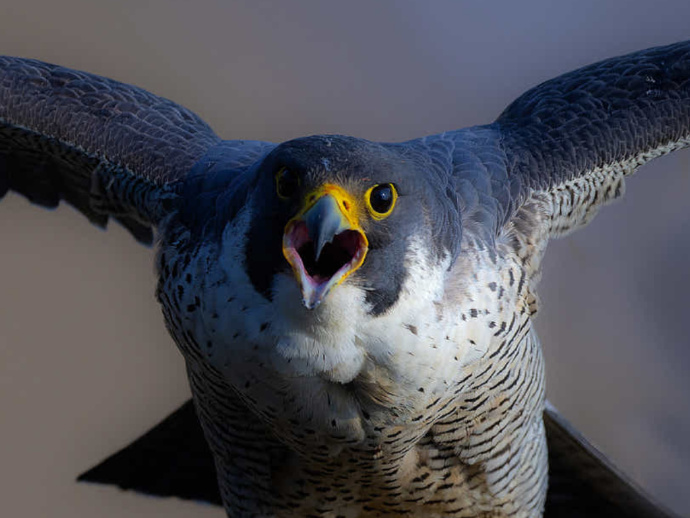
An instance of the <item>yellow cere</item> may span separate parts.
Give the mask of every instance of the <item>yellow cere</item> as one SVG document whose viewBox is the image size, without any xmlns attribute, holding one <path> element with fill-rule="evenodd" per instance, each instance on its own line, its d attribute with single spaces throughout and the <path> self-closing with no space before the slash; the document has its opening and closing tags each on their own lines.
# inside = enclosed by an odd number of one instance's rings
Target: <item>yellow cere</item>
<svg viewBox="0 0 690 518">
<path fill-rule="evenodd" d="M 331 195 L 337 202 L 342 214 L 348 222 L 352 229 L 361 229 L 359 221 L 359 206 L 356 199 L 348 192 L 340 186 L 333 184 L 325 184 L 306 195 L 304 201 L 304 205 L 296 217 L 299 217 L 306 213 L 323 195 Z"/>
</svg>

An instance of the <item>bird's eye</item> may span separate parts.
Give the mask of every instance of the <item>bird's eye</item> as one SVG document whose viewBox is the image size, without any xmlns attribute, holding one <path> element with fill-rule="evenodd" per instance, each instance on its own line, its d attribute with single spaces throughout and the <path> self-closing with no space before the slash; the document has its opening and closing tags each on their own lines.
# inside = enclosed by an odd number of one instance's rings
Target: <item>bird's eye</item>
<svg viewBox="0 0 690 518">
<path fill-rule="evenodd" d="M 374 219 L 380 220 L 389 216 L 392 212 L 398 196 L 395 186 L 390 183 L 376 185 L 370 188 L 365 195 L 366 204 L 369 211 Z"/>
<path fill-rule="evenodd" d="M 276 187 L 276 191 L 279 197 L 284 200 L 291 199 L 296 193 L 300 185 L 300 180 L 297 174 L 290 169 L 283 166 L 275 175 Z"/>
</svg>

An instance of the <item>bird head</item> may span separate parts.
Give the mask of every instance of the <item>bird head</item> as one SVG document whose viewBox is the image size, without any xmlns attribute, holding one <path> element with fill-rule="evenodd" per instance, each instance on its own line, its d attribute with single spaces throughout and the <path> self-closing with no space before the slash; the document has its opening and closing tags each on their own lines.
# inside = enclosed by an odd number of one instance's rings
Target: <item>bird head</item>
<svg viewBox="0 0 690 518">
<path fill-rule="evenodd" d="M 261 203 L 254 212 L 247 243 L 247 267 L 250 278 L 257 289 L 270 298 L 273 294 L 275 276 L 287 273 L 293 276 L 301 292 L 301 303 L 309 310 L 317 308 L 344 282 L 364 290 L 370 313 L 381 314 L 396 303 L 407 274 L 406 254 L 409 237 L 422 234 L 428 236 L 429 253 L 439 253 L 446 243 L 435 242 L 435 238 L 444 234 L 433 227 L 438 222 L 430 216 L 429 204 L 432 200 L 415 160 L 400 153 L 395 147 L 343 136 L 318 136 L 298 139 L 278 145 L 259 166 L 257 192 Z"/>
</svg>

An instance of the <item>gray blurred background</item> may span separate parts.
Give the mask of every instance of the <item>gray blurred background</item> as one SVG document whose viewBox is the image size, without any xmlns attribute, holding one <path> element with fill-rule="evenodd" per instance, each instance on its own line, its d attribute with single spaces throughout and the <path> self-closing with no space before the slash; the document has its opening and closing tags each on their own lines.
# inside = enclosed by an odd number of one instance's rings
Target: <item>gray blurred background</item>
<svg viewBox="0 0 690 518">
<path fill-rule="evenodd" d="M 0 6 L 0 53 L 37 58 L 131 82 L 192 108 L 223 137 L 280 141 L 311 133 L 344 133 L 377 140 L 396 141 L 493 120 L 510 101 L 531 86 L 566 71 L 613 55 L 690 38 L 690 4 L 687 0 L 470 2 L 454 1 L 363 1 L 333 2 L 120 0 L 116 2 L 30 0 Z M 154 296 L 153 251 L 139 246 L 117 225 L 102 233 L 68 207 L 48 212 L 10 195 L 0 205 L 0 515 L 16 517 L 221 517 L 221 510 L 176 500 L 160 500 L 72 482 L 76 475 L 147 430 L 189 397 L 182 362 L 166 332 Z M 590 227 L 551 245 L 545 261 L 538 326 L 547 358 L 548 393 L 559 409 L 636 480 L 676 510 L 690 517 L 690 339 L 688 332 L 690 297 L 690 152 L 686 151 L 655 161 L 629 182 L 626 199 L 603 210 Z"/>
</svg>

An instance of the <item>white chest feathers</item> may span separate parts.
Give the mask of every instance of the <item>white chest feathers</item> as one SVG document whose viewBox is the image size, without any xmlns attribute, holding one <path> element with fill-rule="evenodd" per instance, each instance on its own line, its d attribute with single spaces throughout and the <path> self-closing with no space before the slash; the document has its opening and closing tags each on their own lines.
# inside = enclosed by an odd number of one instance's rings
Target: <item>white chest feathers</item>
<svg viewBox="0 0 690 518">
<path fill-rule="evenodd" d="M 289 399 L 305 399 L 315 413 L 319 404 L 352 416 L 359 415 L 361 405 L 391 409 L 400 420 L 455 390 L 468 365 L 485 355 L 497 338 L 508 317 L 507 310 L 516 300 L 498 286 L 503 282 L 496 268 L 487 268 L 485 258 L 478 253 L 463 256 L 449 271 L 447 261 L 431 262 L 424 242 L 410 236 L 405 259 L 406 278 L 396 304 L 383 315 L 371 316 L 366 299 L 366 287 L 350 279 L 333 290 L 319 307 L 309 310 L 302 305 L 299 288 L 291 272 L 274 275 L 272 300 L 256 292 L 244 268 L 246 235 L 251 209 L 246 207 L 224 231 L 221 247 L 198 255 L 217 259 L 188 266 L 197 280 L 199 309 L 188 319 L 203 360 L 220 372 L 225 380 L 262 414 L 265 407 L 286 415 L 293 411 Z M 357 397 L 342 388 L 349 384 L 357 385 L 359 391 Z"/>
</svg>

